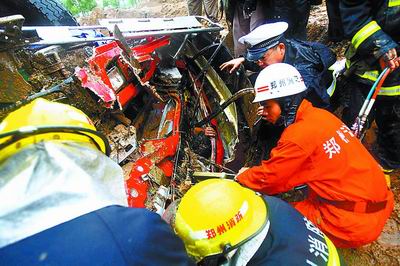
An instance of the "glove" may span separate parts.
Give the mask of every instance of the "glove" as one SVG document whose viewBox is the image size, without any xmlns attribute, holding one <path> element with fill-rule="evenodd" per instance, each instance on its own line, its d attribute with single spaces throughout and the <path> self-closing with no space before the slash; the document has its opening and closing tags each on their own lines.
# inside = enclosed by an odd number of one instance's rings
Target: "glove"
<svg viewBox="0 0 400 266">
<path fill-rule="evenodd" d="M 245 19 L 249 19 L 254 11 L 256 10 L 257 2 L 257 0 L 245 0 L 243 6 L 243 16 Z"/>
<path fill-rule="evenodd" d="M 393 48 L 389 50 L 389 51 L 382 55 L 379 61 L 380 64 L 382 69 L 388 67 L 393 70 L 400 67 L 400 59 L 397 54 L 397 52 L 395 48 Z"/>
</svg>

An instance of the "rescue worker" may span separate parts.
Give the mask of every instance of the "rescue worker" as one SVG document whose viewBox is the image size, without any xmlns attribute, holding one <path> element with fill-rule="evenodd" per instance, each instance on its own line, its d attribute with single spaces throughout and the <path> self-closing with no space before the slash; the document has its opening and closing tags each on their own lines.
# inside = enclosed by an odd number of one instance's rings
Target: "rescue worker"
<svg viewBox="0 0 400 266">
<path fill-rule="evenodd" d="M 176 213 L 168 218 L 175 231 L 183 240 L 188 254 L 200 265 L 298 265 L 340 265 L 340 258 L 332 242 L 313 224 L 288 204 L 280 199 L 268 196 L 262 196 L 249 189 L 243 187 L 233 180 L 219 179 L 209 179 L 193 186 L 182 198 L 177 208 L 173 212 L 167 208 L 167 212 Z"/>
<path fill-rule="evenodd" d="M 257 191 L 270 195 L 286 192 L 302 185 L 308 185 L 308 195 L 304 200 L 294 203 L 294 207 L 325 233 L 337 247 L 357 247 L 374 241 L 379 235 L 393 208 L 393 195 L 387 186 L 384 175 L 379 165 L 347 126 L 332 114 L 322 109 L 313 107 L 309 101 L 305 99 L 306 87 L 300 74 L 293 66 L 283 63 L 270 65 L 261 72 L 256 80 L 255 89 L 256 94 L 254 102 L 262 104 L 264 118 L 275 124 L 282 124 L 285 128 L 276 146 L 271 152 L 271 159 L 263 161 L 261 165 L 241 170 L 237 177 L 238 182 Z"/>
<path fill-rule="evenodd" d="M 96 130 L 89 118 L 82 112 L 74 107 L 41 99 L 37 99 L 29 104 L 9 114 L 0 125 L 0 199 L 4 204 L 0 204 L 0 260 L 2 265 L 185 265 L 194 264 L 187 255 L 182 242 L 158 215 L 145 209 L 128 208 L 125 191 L 122 169 L 103 153 L 109 153 L 108 140 Z"/>
<path fill-rule="evenodd" d="M 235 56 L 243 56 L 246 50 L 245 45 L 238 41 L 242 36 L 246 35 L 252 31 L 257 27 L 265 23 L 270 22 L 284 21 L 288 23 L 288 29 L 285 34 L 287 38 L 293 38 L 303 40 L 307 40 L 307 32 L 306 28 L 310 12 L 310 0 L 297 0 L 292 3 L 291 1 L 281 0 L 238 0 L 226 0 L 225 9 L 227 22 L 232 25 L 233 32 L 234 48 Z"/>
<path fill-rule="evenodd" d="M 327 69 L 336 62 L 336 56 L 327 46 L 317 43 L 306 42 L 285 38 L 284 34 L 288 28 L 288 24 L 284 22 L 277 22 L 261 25 L 247 35 L 240 38 L 239 42 L 248 46 L 246 57 L 239 57 L 224 63 L 220 67 L 221 70 L 227 70 L 232 74 L 242 63 L 247 68 L 258 72 L 269 65 L 276 63 L 286 63 L 295 66 L 302 75 L 309 91 L 308 97 L 314 106 L 326 108 L 330 105 L 330 97 L 333 93 L 333 87 L 330 87 L 332 80 L 332 75 Z"/>
<path fill-rule="evenodd" d="M 344 39 L 344 35 L 342 22 L 340 14 L 339 3 L 339 1 L 335 0 L 326 0 L 326 8 L 328 16 L 329 23 L 328 26 L 328 40 L 334 42 L 339 42 L 343 40 Z"/>
<path fill-rule="evenodd" d="M 336 58 L 333 52 L 327 47 L 318 43 L 313 43 L 284 38 L 284 34 L 288 28 L 288 24 L 284 22 L 279 22 L 261 25 L 249 34 L 239 39 L 240 42 L 248 45 L 246 58 L 240 57 L 226 62 L 220 66 L 221 70 L 227 69 L 231 73 L 237 69 L 242 64 L 248 69 L 258 72 L 269 65 L 277 63 L 287 63 L 295 66 L 302 75 L 307 86 L 309 92 L 307 96 L 314 106 L 331 109 L 330 98 L 333 94 L 334 90 L 332 79 L 332 75 L 328 70 L 331 65 L 335 63 Z M 284 128 L 281 126 L 274 126 L 265 121 L 260 121 L 255 127 L 259 129 L 255 131 L 257 136 L 252 138 L 258 143 L 252 146 L 255 150 L 250 153 L 252 157 L 248 159 L 250 165 L 256 165 L 260 163 L 262 159 L 268 159 L 271 149 L 275 146 Z M 262 113 L 262 108 L 257 111 Z"/>
<path fill-rule="evenodd" d="M 238 42 L 239 38 L 240 38 L 256 28 L 257 27 L 265 23 L 267 17 L 268 1 L 254 0 L 242 0 L 238 1 L 234 0 L 227 0 L 225 6 L 226 19 L 229 26 L 231 24 L 234 49 L 235 56 L 240 56 L 244 55 L 246 51 L 246 47 L 242 44 Z"/>
<path fill-rule="evenodd" d="M 203 16 L 203 4 L 204 6 L 204 10 L 207 17 L 214 21 L 218 21 L 218 0 L 187 0 L 187 3 L 189 16 Z"/>
<path fill-rule="evenodd" d="M 366 1 L 357 0 L 353 1 L 344 0 L 339 3 L 345 35 L 352 40 L 346 52 L 347 66 L 349 75 L 348 86 L 351 94 L 349 106 L 344 111 L 343 118 L 348 126 L 352 125 L 373 83 L 383 68 L 389 67 L 392 71 L 386 79 L 381 88 L 372 111 L 370 118 L 374 116 L 378 129 L 377 139 L 378 149 L 374 154 L 384 169 L 396 169 L 400 167 L 400 70 L 400 59 L 398 55 L 400 51 L 400 2 L 392 0 Z"/>
</svg>

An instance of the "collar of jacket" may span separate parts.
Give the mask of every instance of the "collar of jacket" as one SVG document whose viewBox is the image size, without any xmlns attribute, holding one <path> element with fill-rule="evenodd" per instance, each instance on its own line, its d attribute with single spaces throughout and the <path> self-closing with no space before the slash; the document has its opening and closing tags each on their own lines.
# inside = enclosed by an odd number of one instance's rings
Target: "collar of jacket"
<svg viewBox="0 0 400 266">
<path fill-rule="evenodd" d="M 300 105 L 297 111 L 296 115 L 295 122 L 297 122 L 301 119 L 302 119 L 304 113 L 308 111 L 309 109 L 313 107 L 311 103 L 311 102 L 307 101 L 309 100 L 303 99 L 303 100 Z"/>
<path fill-rule="evenodd" d="M 285 44 L 285 53 L 284 57 L 283 62 L 284 63 L 292 65 L 294 65 L 294 62 L 296 58 L 296 53 L 297 53 L 295 48 L 292 44 L 292 40 L 288 39 L 287 38 L 284 44 Z"/>
</svg>

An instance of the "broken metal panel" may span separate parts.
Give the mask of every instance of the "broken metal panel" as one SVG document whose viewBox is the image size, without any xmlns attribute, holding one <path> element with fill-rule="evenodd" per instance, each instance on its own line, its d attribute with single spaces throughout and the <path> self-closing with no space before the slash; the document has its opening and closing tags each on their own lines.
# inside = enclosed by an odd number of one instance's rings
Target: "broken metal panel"
<svg viewBox="0 0 400 266">
<path fill-rule="evenodd" d="M 135 127 L 148 127 L 149 131 L 154 126 L 152 135 L 140 136 L 142 142 L 138 149 L 140 155 L 134 163 L 129 177 L 126 181 L 128 200 L 129 206 L 138 207 L 145 207 L 148 199 L 147 195 L 150 182 L 161 183 L 165 183 L 173 174 L 174 165 L 171 158 L 175 157 L 179 146 L 180 136 L 179 126 L 180 124 L 181 106 L 182 104 L 178 97 L 171 94 L 171 100 L 166 103 L 160 103 L 159 109 L 163 112 L 154 112 L 154 116 L 159 116 L 158 118 L 154 117 L 149 119 L 154 120 L 152 124 L 142 116 L 151 116 L 146 112 L 142 112 L 142 114 L 136 118 Z M 142 137 L 150 137 L 153 135 L 162 137 L 158 139 L 147 139 Z M 159 168 L 165 176 L 159 176 Z M 156 167 L 158 170 L 151 170 Z"/>
<path fill-rule="evenodd" d="M 103 100 L 107 107 L 111 107 L 116 99 L 116 95 L 114 91 L 107 85 L 96 75 L 93 74 L 89 71 L 87 69 L 76 67 L 75 71 L 75 75 L 79 78 L 83 87 L 87 88 L 97 95 L 99 98 Z"/>
<path fill-rule="evenodd" d="M 196 28 L 201 28 L 202 26 L 197 19 L 193 16 L 187 16 L 183 17 L 163 18 L 132 18 L 110 19 L 100 19 L 99 22 L 100 25 L 106 27 L 112 32 L 114 28 L 114 25 L 118 25 L 118 26 L 122 32 L 138 32 L 153 31 L 170 30 Z"/>
<path fill-rule="evenodd" d="M 149 174 L 152 168 L 156 166 L 160 168 L 166 176 L 172 173 L 174 165 L 171 163 L 168 164 L 162 161 L 173 158 L 176 153 L 178 147 L 180 135 L 177 133 L 165 139 L 147 141 L 141 145 L 142 155 L 139 159 L 134 162 L 130 175 L 126 183 L 128 198 L 128 205 L 134 207 L 145 207 L 151 174 L 150 176 Z M 132 194 L 133 189 L 136 193 Z M 157 180 L 150 180 L 155 182 Z"/>
<path fill-rule="evenodd" d="M 102 46 L 94 49 L 94 54 L 87 61 L 90 67 L 91 71 L 99 77 L 104 83 L 110 87 L 112 87 L 112 85 L 107 74 L 107 68 L 112 60 L 114 60 L 120 56 L 123 50 L 114 42 Z"/>
<path fill-rule="evenodd" d="M 225 108 L 223 112 L 216 117 L 218 125 L 218 129 L 220 133 L 224 146 L 226 155 L 225 156 L 226 161 L 229 161 L 233 159 L 234 152 L 234 148 L 238 140 L 238 118 L 237 113 L 236 106 L 234 103 Z M 208 67 L 207 60 L 202 56 L 198 56 L 195 61 L 196 65 L 201 69 L 205 69 L 207 66 L 207 71 L 205 75 L 207 79 L 211 86 L 210 87 L 216 94 L 218 97 L 218 101 L 220 105 L 224 103 L 232 94 L 226 86 L 224 82 L 212 67 Z M 198 51 L 190 42 L 187 42 L 186 49 L 185 51 L 187 56 L 193 57 Z"/>
<path fill-rule="evenodd" d="M 156 49 L 169 44 L 169 37 L 149 41 L 148 43 L 131 48 L 125 47 L 128 50 L 130 58 L 126 58 L 126 52 L 121 48 L 117 42 L 112 42 L 95 48 L 92 56 L 87 61 L 91 70 L 83 70 L 77 73 L 80 79 L 86 81 L 83 86 L 87 87 L 107 103 L 107 107 L 112 107 L 113 105 L 108 103 L 106 99 L 108 94 L 112 94 L 111 89 L 116 95 L 113 100 L 117 99 L 119 107 L 125 108 L 132 99 L 138 94 L 139 90 L 136 84 L 139 84 L 158 99 L 161 99 L 156 92 L 147 82 L 153 75 L 159 62 L 159 57 L 151 55 Z M 90 80 L 98 80 L 98 84 L 90 83 L 86 82 L 87 77 L 90 77 Z M 146 61 L 150 61 L 142 67 L 139 63 Z M 139 74 L 144 73 L 141 78 Z"/>
<path fill-rule="evenodd" d="M 40 38 L 40 41 L 33 41 L 27 44 L 28 46 L 81 43 L 92 42 L 108 41 L 116 39 L 111 34 L 117 24 L 126 37 L 130 39 L 136 39 L 148 37 L 182 34 L 187 34 L 205 32 L 218 32 L 224 29 L 221 25 L 213 22 L 209 19 L 205 17 L 200 17 L 188 16 L 186 17 L 162 18 L 146 18 L 136 19 L 132 18 L 122 19 L 104 19 L 99 22 L 103 25 L 95 26 L 44 26 L 38 26 L 22 27 L 22 32 L 36 32 L 36 38 Z M 95 29 L 99 30 L 108 28 L 109 36 L 99 37 L 95 34 L 88 34 Z M 53 34 L 58 31 L 60 34 Z M 207 23 L 207 26 L 202 25 Z"/>
<path fill-rule="evenodd" d="M 119 103 L 121 107 L 122 108 L 128 105 L 129 102 L 137 95 L 138 91 L 136 87 L 132 84 L 128 84 L 128 85 L 118 92 L 117 97 Z"/>
<path fill-rule="evenodd" d="M 54 27 L 50 26 L 42 26 L 36 28 L 36 31 L 38 35 L 41 39 L 45 39 L 49 41 L 57 41 L 62 40 L 68 38 L 73 38 L 72 34 L 67 26 L 57 26 L 56 31 Z"/>
<path fill-rule="evenodd" d="M 137 45 L 131 48 L 132 51 L 136 58 L 141 62 L 140 57 L 148 55 L 152 53 L 157 49 L 161 47 L 166 46 L 170 44 L 170 37 L 168 36 L 163 36 L 163 37 L 150 41 L 144 44 Z"/>
<path fill-rule="evenodd" d="M 173 120 L 173 116 L 175 113 L 175 107 L 172 100 L 170 100 L 166 105 L 162 113 L 160 124 L 157 135 L 157 138 L 164 138 L 171 134 L 173 129 L 173 125 L 174 121 Z"/>
</svg>

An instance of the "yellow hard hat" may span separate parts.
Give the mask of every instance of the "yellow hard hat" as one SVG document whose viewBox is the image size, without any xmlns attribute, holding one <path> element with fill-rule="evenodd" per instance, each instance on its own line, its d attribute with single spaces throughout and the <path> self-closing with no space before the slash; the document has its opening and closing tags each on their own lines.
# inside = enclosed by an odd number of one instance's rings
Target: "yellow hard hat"
<svg viewBox="0 0 400 266">
<path fill-rule="evenodd" d="M 39 98 L 30 103 L 10 113 L 0 124 L 0 160 L 10 156 L 28 145 L 43 141 L 71 141 L 80 142 L 88 145 L 92 145 L 108 155 L 110 149 L 107 139 L 97 131 L 90 119 L 81 111 L 69 105 L 50 101 Z"/>
<path fill-rule="evenodd" d="M 176 233 L 184 242 L 188 254 L 198 262 L 209 256 L 223 253 L 225 254 L 243 244 L 262 230 L 267 223 L 268 219 L 267 205 L 263 198 L 251 190 L 243 187 L 237 183 L 231 180 L 219 179 L 211 179 L 201 182 L 195 185 L 183 196 L 176 212 L 176 215 L 171 223 Z"/>
</svg>

